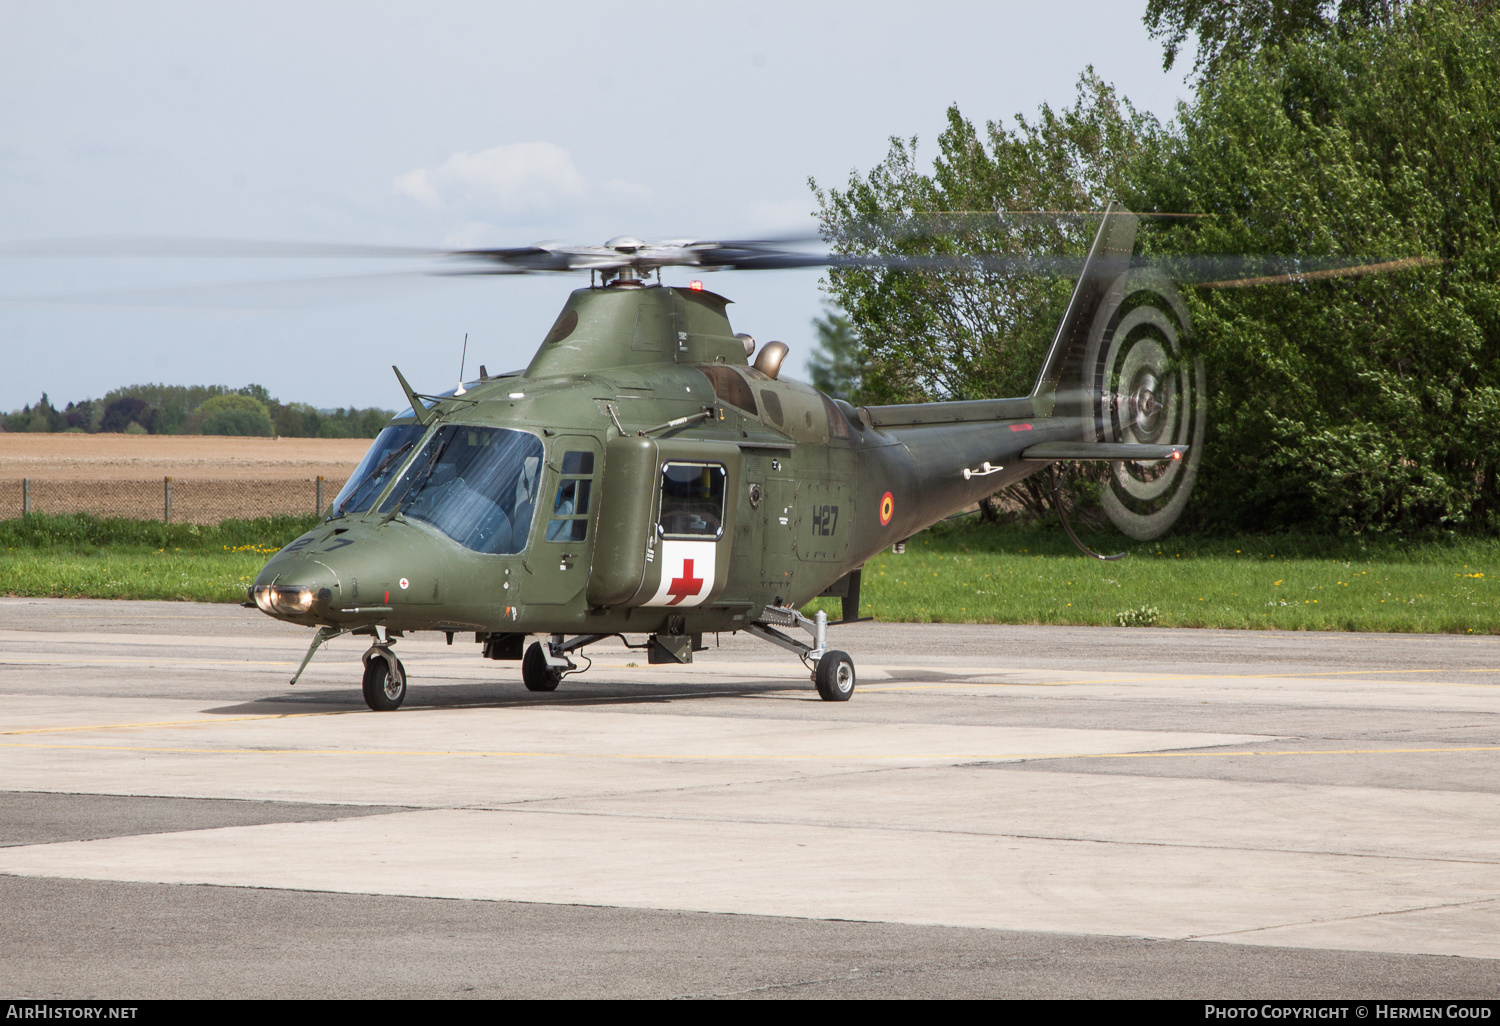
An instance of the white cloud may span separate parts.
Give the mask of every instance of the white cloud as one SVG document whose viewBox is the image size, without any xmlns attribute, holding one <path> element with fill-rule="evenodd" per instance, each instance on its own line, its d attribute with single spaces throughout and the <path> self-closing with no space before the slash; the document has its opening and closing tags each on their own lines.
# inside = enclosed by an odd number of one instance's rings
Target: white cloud
<svg viewBox="0 0 1500 1026">
<path fill-rule="evenodd" d="M 435 168 L 420 168 L 395 177 L 393 189 L 429 206 L 465 205 L 505 215 L 511 215 L 548 210 L 567 202 L 581 199 L 588 193 L 588 184 L 565 149 L 547 141 L 503 145 L 475 153 L 457 152 Z"/>
</svg>

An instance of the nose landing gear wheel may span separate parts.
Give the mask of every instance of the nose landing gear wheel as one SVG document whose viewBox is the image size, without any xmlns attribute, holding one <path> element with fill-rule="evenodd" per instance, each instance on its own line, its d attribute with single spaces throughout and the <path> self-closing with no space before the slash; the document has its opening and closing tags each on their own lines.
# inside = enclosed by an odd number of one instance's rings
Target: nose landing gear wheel
<svg viewBox="0 0 1500 1026">
<path fill-rule="evenodd" d="M 846 652 L 831 650 L 824 653 L 819 660 L 814 675 L 814 679 L 820 698 L 825 701 L 847 701 L 852 695 L 856 681 L 855 671 L 851 657 Z"/>
<path fill-rule="evenodd" d="M 528 648 L 522 661 L 522 678 L 526 688 L 534 692 L 549 692 L 556 689 L 562 677 L 562 670 L 548 665 L 540 644 L 534 642 Z"/>
<path fill-rule="evenodd" d="M 407 686 L 404 665 L 400 660 L 396 661 L 397 672 L 395 678 L 391 675 L 388 661 L 380 656 L 373 656 L 366 664 L 363 680 L 363 694 L 368 707 L 375 711 L 395 711 L 402 703 L 406 695 Z"/>
</svg>

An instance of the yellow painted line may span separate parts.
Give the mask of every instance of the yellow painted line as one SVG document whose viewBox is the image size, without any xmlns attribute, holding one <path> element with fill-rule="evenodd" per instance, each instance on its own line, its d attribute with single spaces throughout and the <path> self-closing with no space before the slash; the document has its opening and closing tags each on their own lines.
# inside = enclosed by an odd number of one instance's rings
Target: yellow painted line
<svg viewBox="0 0 1500 1026">
<path fill-rule="evenodd" d="M 313 755 L 512 757 L 682 761 L 815 761 L 994 760 L 1200 758 L 1259 756 L 1363 755 L 1486 752 L 1500 751 L 1500 746 L 1380 749 L 1284 750 L 1255 750 L 1192 752 L 1080 753 L 992 753 L 896 754 L 875 755 L 841 754 L 774 755 L 768 754 L 690 754 L 580 753 L 533 751 L 499 751 L 225 748 L 154 747 L 149 746 L 0 743 L 0 748 L 146 752 L 178 754 Z"/>
<path fill-rule="evenodd" d="M 162 619 L 219 620 L 228 618 L 217 616 L 191 615 L 171 615 L 121 614 L 118 618 L 124 620 L 137 620 L 142 619 L 151 620 Z M 54 614 L 52 618 L 76 618 L 97 620 L 101 618 L 99 613 L 89 614 Z"/>
<path fill-rule="evenodd" d="M 174 657 L 151 658 L 145 657 L 59 657 L 52 658 L 13 657 L 0 655 L 0 665 L 17 663 L 34 664 L 77 665 L 121 664 L 140 665 L 174 665 L 185 666 L 204 665 L 227 666 L 297 666 L 296 660 L 274 661 L 252 660 L 221 660 Z"/>
<path fill-rule="evenodd" d="M 271 666 L 288 667 L 298 665 L 298 660 L 230 660 L 200 659 L 188 657 L 69 657 L 63 658 L 9 657 L 0 654 L 0 667 L 10 664 L 27 664 L 80 666 L 97 665 L 140 665 L 191 668 L 197 666 Z M 460 665 L 473 665 L 476 670 L 486 668 L 469 660 L 454 659 L 424 660 L 424 666 L 450 667 Z M 324 666 L 330 665 L 325 661 Z"/>
</svg>

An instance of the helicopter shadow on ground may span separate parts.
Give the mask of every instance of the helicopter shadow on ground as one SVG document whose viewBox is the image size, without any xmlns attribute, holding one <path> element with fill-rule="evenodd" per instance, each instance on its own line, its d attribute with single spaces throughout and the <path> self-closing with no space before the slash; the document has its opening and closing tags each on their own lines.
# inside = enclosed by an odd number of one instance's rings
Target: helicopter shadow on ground
<svg viewBox="0 0 1500 1026">
<path fill-rule="evenodd" d="M 711 684 L 691 683 L 625 683 L 603 680 L 567 681 L 555 692 L 527 692 L 518 681 L 442 683 L 440 679 L 412 683 L 403 710 L 481 708 L 505 709 L 545 706 L 655 706 L 684 702 L 734 698 L 775 696 L 794 701 L 818 701 L 817 691 L 809 683 L 784 679 Z M 272 695 L 233 705 L 204 710 L 208 714 L 231 715 L 265 714 L 271 709 L 293 707 L 297 713 L 367 711 L 357 687 L 339 687 Z M 996 678 L 994 671 L 982 673 L 894 669 L 879 684 L 970 683 L 976 678 Z"/>
<path fill-rule="evenodd" d="M 527 692 L 519 682 L 476 683 L 469 681 L 451 684 L 429 681 L 413 683 L 401 711 L 482 708 L 502 709 L 547 706 L 652 706 L 683 702 L 761 696 L 782 693 L 786 698 L 817 700 L 817 694 L 810 684 L 780 679 L 705 685 L 694 683 L 672 684 L 629 684 L 607 681 L 564 682 L 556 692 Z M 294 694 L 271 695 L 241 703 L 204 710 L 209 715 L 252 715 L 284 710 L 299 713 L 367 711 L 358 687 L 310 690 Z"/>
</svg>

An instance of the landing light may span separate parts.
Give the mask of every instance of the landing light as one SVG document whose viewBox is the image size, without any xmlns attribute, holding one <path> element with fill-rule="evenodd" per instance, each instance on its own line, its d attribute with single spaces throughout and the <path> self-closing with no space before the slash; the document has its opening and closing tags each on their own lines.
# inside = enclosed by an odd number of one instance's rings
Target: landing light
<svg viewBox="0 0 1500 1026">
<path fill-rule="evenodd" d="M 262 611 L 271 614 L 299 614 L 307 612 L 310 608 L 314 597 L 311 589 L 304 586 L 280 586 L 260 585 L 252 589 L 253 600 Z"/>
</svg>

